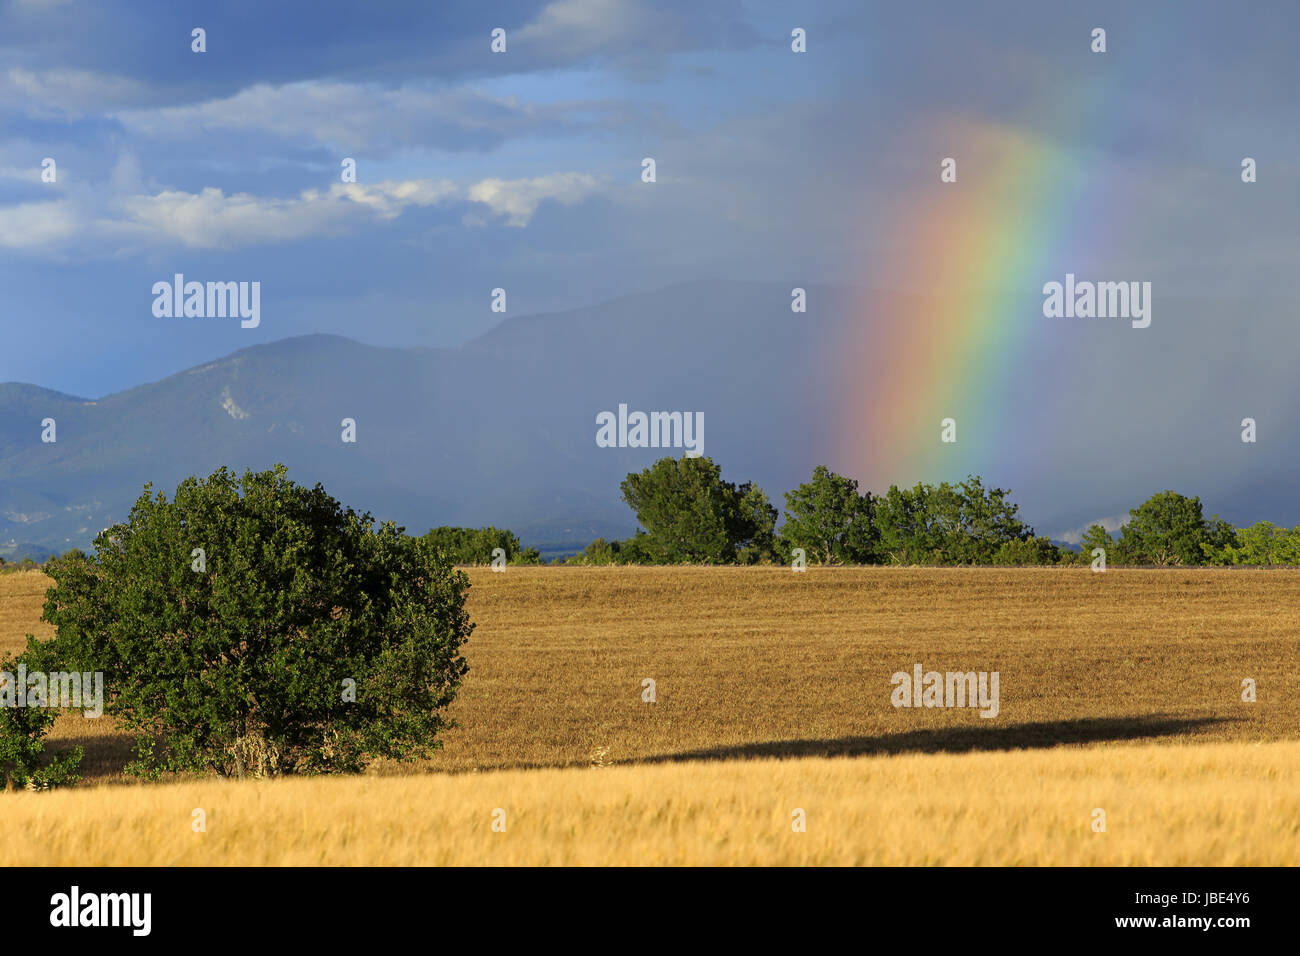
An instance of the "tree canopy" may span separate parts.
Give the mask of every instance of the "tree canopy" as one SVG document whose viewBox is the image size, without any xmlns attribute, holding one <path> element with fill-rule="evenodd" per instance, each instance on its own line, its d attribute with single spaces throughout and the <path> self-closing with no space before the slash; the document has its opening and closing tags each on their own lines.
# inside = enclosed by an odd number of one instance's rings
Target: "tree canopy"
<svg viewBox="0 0 1300 956">
<path fill-rule="evenodd" d="M 236 477 L 224 467 L 206 479 L 182 481 L 172 501 L 146 487 L 125 520 L 98 535 L 96 560 L 54 561 L 47 570 L 54 580 L 43 616 L 56 627 L 54 652 L 72 670 L 104 672 L 105 711 L 136 736 L 137 760 L 128 769 L 142 774 L 205 769 L 232 776 L 357 771 L 378 757 L 405 759 L 430 753 L 448 722 L 443 715 L 468 667 L 459 652 L 473 628 L 464 609 L 467 580 L 429 543 L 341 506 L 318 485 L 309 489 L 290 482 L 283 467 Z"/>
<path fill-rule="evenodd" d="M 760 487 L 748 483 L 738 486 L 722 479 L 720 467 L 708 457 L 663 458 L 641 472 L 629 474 L 621 485 L 623 500 L 631 507 L 645 533 L 638 545 L 653 563 L 693 563 L 716 564 L 736 562 L 747 551 L 770 549 L 777 514 Z"/>
</svg>

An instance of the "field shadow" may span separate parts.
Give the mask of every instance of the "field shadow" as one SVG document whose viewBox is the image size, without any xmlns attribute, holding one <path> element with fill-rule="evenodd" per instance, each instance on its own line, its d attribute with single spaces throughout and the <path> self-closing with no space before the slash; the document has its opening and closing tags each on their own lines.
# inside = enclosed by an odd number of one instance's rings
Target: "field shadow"
<svg viewBox="0 0 1300 956">
<path fill-rule="evenodd" d="M 136 758 L 133 738 L 120 733 L 63 733 L 56 737 L 47 738 L 46 744 L 47 750 L 51 755 L 63 754 L 77 747 L 83 748 L 83 757 L 79 770 L 80 777 L 86 781 L 109 781 L 126 779 L 123 773 L 124 766 Z"/>
<path fill-rule="evenodd" d="M 951 727 L 917 730 L 885 735 L 845 737 L 830 739 L 799 739 L 732 745 L 631 759 L 619 763 L 635 764 L 741 759 L 862 756 L 910 753 L 954 753 L 1048 748 L 1063 745 L 1137 740 L 1181 735 L 1212 725 L 1235 722 L 1236 718 L 1204 717 L 1191 718 L 1157 714 L 1137 717 L 1091 718 L 983 727 Z"/>
<path fill-rule="evenodd" d="M 1064 745 L 1145 740 L 1185 735 L 1213 726 L 1241 722 L 1241 718 L 1213 717 L 1182 717 L 1165 714 L 1130 717 L 1090 718 L 993 726 L 969 726 L 930 728 L 889 734 L 818 739 L 793 739 L 725 745 L 670 753 L 627 757 L 610 763 L 617 766 L 773 758 L 846 757 L 917 753 L 954 753 L 1043 749 Z M 86 783 L 108 784 L 127 783 L 135 780 L 122 772 L 124 765 L 135 757 L 132 738 L 121 733 L 65 733 L 46 741 L 51 753 L 61 753 L 80 745 L 85 751 L 80 773 Z M 587 764 L 574 760 L 512 761 L 480 769 L 487 770 L 547 769 Z M 411 773 L 408 767 L 379 767 L 380 775 Z M 436 765 L 428 769 L 455 775 L 470 770 L 437 770 Z"/>
</svg>

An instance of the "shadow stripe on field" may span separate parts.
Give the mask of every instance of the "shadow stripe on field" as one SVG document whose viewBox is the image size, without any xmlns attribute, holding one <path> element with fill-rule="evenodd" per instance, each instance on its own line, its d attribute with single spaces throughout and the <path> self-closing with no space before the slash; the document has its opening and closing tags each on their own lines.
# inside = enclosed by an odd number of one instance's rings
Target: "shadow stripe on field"
<svg viewBox="0 0 1300 956">
<path fill-rule="evenodd" d="M 917 730 L 884 735 L 844 737 L 831 739 L 800 739 L 722 746 L 628 760 L 627 764 L 742 759 L 859 756 L 910 753 L 949 753 L 1050 748 L 1054 746 L 1137 740 L 1186 734 L 1207 725 L 1234 722 L 1235 718 L 1181 718 L 1158 714 L 1140 717 L 1094 718 L 1017 724 L 1001 727 L 953 727 Z"/>
</svg>

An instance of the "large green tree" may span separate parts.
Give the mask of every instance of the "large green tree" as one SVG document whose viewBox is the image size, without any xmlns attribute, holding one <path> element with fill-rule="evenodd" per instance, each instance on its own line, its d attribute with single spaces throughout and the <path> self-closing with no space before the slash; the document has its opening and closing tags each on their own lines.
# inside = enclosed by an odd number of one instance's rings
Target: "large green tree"
<svg viewBox="0 0 1300 956">
<path fill-rule="evenodd" d="M 1136 509 L 1131 509 L 1129 521 L 1121 529 L 1119 544 L 1126 562 L 1161 566 L 1206 564 L 1208 555 L 1230 546 L 1235 540 L 1235 533 L 1230 526 L 1214 517 L 1205 519 L 1199 497 L 1186 497 L 1169 489 L 1154 495 Z"/>
<path fill-rule="evenodd" d="M 877 534 L 873 524 L 874 502 L 871 493 L 859 494 L 857 481 L 833 472 L 820 464 L 815 469 L 811 480 L 784 494 L 786 505 L 786 520 L 781 529 L 783 549 L 803 548 L 809 560 L 815 563 L 869 563 L 876 560 Z"/>
<path fill-rule="evenodd" d="M 653 563 L 693 563 L 720 564 L 737 562 L 743 552 L 753 553 L 770 550 L 777 513 L 762 490 L 750 482 L 737 486 L 722 479 L 720 467 L 708 457 L 666 457 L 639 473 L 630 473 L 621 484 L 622 498 L 632 509 L 646 534 L 635 539 L 637 550 Z"/>
<path fill-rule="evenodd" d="M 936 486 L 920 482 L 910 490 L 891 486 L 886 495 L 876 500 L 875 523 L 879 531 L 881 549 L 893 563 L 980 565 L 992 564 L 1003 545 L 1033 538 L 1033 530 L 1018 518 L 1018 506 L 1010 502 L 1008 489 L 986 488 L 979 477 L 970 477 L 956 485 L 944 482 Z"/>
<path fill-rule="evenodd" d="M 205 480 L 186 479 L 170 502 L 146 486 L 126 521 L 99 534 L 95 559 L 55 563 L 44 615 L 56 628 L 55 651 L 73 670 L 105 672 L 105 710 L 136 737 L 135 773 L 208 769 L 234 776 L 358 771 L 376 757 L 405 758 L 428 755 L 449 723 L 443 714 L 467 669 L 459 650 L 473 629 L 463 606 L 468 582 L 429 543 L 341 506 L 318 485 L 310 489 L 291 483 L 282 465 L 272 471 L 235 476 L 223 468 Z"/>
</svg>

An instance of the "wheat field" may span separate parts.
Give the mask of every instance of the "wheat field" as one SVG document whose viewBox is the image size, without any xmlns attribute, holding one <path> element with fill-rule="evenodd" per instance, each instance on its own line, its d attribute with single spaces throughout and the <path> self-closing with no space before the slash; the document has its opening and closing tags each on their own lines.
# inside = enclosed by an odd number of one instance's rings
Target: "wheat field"
<svg viewBox="0 0 1300 956">
<path fill-rule="evenodd" d="M 469 674 L 451 713 L 459 723 L 430 761 L 380 764 L 363 778 L 139 784 L 121 775 L 130 743 L 104 719 L 62 715 L 50 737 L 52 750 L 75 743 L 86 748 L 85 781 L 76 791 L 5 795 L 0 832 L 33 854 L 26 862 L 194 864 L 245 863 L 1015 863 L 1232 864 L 1300 861 L 1300 572 L 1236 570 L 889 569 L 657 568 L 511 568 L 503 574 L 471 568 Z M 968 708 L 894 708 L 890 676 L 919 663 L 927 670 L 1000 672 L 1000 712 L 991 720 Z M 0 575 L 0 652 L 20 649 L 25 633 L 51 634 L 38 619 L 48 578 L 27 572 Z M 792 832 L 794 809 L 806 811 L 807 831 Z M 193 809 L 206 813 L 206 832 L 191 831 Z M 1091 829 L 1096 808 L 1108 815 L 1104 834 Z M 506 832 L 490 829 L 495 809 L 505 812 Z M 1244 679 L 1255 681 L 1257 700 L 1242 700 Z M 643 700 L 645 679 L 654 680 L 654 702 Z"/>
<path fill-rule="evenodd" d="M 1300 862 L 1300 742 L 1038 749 L 995 753 L 792 759 L 511 771 L 480 774 L 229 782 L 212 781 L 1 796 L 0 833 L 10 865 L 396 865 L 915 864 L 1285 865 Z M 1095 809 L 1105 811 L 1105 832 L 1092 830 Z M 796 810 L 803 811 L 804 832 L 795 832 Z"/>
</svg>

